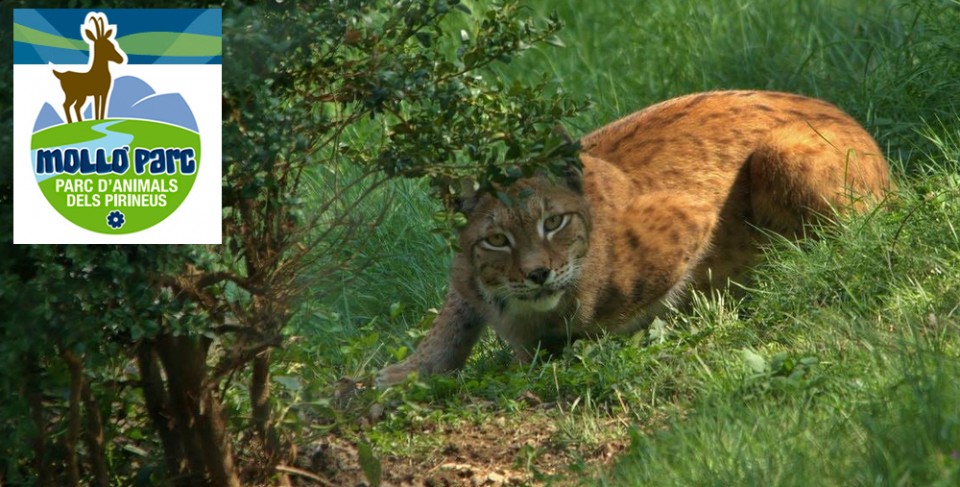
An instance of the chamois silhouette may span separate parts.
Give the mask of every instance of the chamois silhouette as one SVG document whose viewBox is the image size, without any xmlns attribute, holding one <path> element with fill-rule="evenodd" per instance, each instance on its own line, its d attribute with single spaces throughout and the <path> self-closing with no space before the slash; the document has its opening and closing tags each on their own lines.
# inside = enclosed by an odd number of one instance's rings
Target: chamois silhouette
<svg viewBox="0 0 960 487">
<path fill-rule="evenodd" d="M 88 95 L 94 98 L 94 119 L 101 120 L 105 118 L 107 99 L 112 86 L 112 79 L 109 69 L 108 62 L 125 63 L 125 56 L 113 40 L 114 29 L 105 30 L 105 26 L 109 25 L 104 14 L 88 13 L 81 29 L 91 43 L 91 59 L 88 72 L 64 72 L 52 71 L 59 80 L 66 99 L 63 105 L 68 123 L 72 123 L 71 107 L 75 110 L 77 122 L 82 121 L 81 110 L 86 103 Z M 84 26 L 93 23 L 93 30 Z"/>
</svg>

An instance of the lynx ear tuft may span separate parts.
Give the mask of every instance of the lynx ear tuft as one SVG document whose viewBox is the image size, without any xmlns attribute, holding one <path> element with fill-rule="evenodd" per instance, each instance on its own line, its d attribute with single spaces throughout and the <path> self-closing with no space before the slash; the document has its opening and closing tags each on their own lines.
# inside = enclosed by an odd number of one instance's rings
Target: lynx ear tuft
<svg viewBox="0 0 960 487">
<path fill-rule="evenodd" d="M 565 170 L 564 169 L 563 179 L 566 185 L 571 189 L 579 194 L 583 194 L 583 177 L 582 162 L 578 159 L 576 164 L 572 162 L 568 164 Z"/>
<path fill-rule="evenodd" d="M 562 174 L 564 183 L 571 189 L 582 194 L 582 178 L 583 176 L 582 163 L 578 157 L 569 161 Z M 579 152 L 579 142 L 573 139 L 563 125 L 558 123 L 553 126 L 552 131 L 553 135 L 559 137 L 567 146 L 576 145 L 574 151 Z"/>
<path fill-rule="evenodd" d="M 450 187 L 459 183 L 459 192 L 454 195 L 452 190 L 449 198 L 444 198 L 445 205 L 454 211 L 469 215 L 476 206 L 478 199 L 477 183 L 472 179 L 461 179 L 458 183 L 451 183 Z"/>
</svg>

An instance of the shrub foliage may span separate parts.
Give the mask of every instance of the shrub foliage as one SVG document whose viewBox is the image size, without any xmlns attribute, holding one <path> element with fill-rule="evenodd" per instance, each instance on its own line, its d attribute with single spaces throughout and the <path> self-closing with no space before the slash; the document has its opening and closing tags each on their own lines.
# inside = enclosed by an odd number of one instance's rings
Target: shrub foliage
<svg viewBox="0 0 960 487">
<path fill-rule="evenodd" d="M 311 279 L 323 278 L 306 270 L 334 269 L 353 257 L 365 229 L 378 219 L 354 214 L 358 202 L 393 177 L 427 178 L 439 198 L 451 203 L 458 193 L 460 179 L 469 176 L 483 189 L 491 189 L 539 170 L 557 173 L 575 162 L 576 147 L 552 129 L 558 121 L 582 108 L 545 82 L 532 85 L 500 82 L 486 70 L 493 64 L 508 62 L 532 44 L 550 42 L 560 25 L 556 19 L 530 21 L 515 0 L 465 5 L 456 0 L 335 1 L 331 2 L 276 2 L 264 7 L 231 0 L 224 4 L 223 67 L 223 244 L 212 246 L 12 246 L 10 231 L 3 232 L 4 257 L 0 263 L 0 306 L 4 315 L 0 335 L 0 396 L 7 398 L 0 407 L 0 482 L 52 485 L 111 484 L 237 485 L 278 476 L 273 467 L 289 461 L 292 453 L 275 423 L 270 398 L 271 351 L 285 344 L 284 328 Z M 11 165 L 0 172 L 0 217 L 10 229 Z M 0 136 L 9 142 L 10 104 L 0 109 Z M 241 409 L 225 406 L 241 381 L 247 393 Z M 158 2 L 111 1 L 108 7 L 149 7 Z M 0 73 L 0 89 L 11 98 L 10 70 Z M 38 7 L 14 0 L 3 7 Z M 203 7 L 202 2 L 181 1 L 180 7 Z"/>
</svg>

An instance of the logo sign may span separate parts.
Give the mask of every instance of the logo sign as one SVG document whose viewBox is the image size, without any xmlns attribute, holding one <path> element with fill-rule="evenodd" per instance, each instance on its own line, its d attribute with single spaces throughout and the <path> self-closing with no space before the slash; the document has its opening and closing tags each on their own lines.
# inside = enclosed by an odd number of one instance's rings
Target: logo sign
<svg viewBox="0 0 960 487">
<path fill-rule="evenodd" d="M 217 9 L 121 9 L 94 11 L 71 9 L 15 9 L 14 14 L 14 243 L 221 243 L 221 11 Z"/>
</svg>

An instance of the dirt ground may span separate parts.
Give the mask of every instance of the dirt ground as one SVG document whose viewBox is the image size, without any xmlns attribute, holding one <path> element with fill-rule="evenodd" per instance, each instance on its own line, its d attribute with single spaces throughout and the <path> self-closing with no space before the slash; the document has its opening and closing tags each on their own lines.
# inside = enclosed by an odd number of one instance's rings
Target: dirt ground
<svg viewBox="0 0 960 487">
<path fill-rule="evenodd" d="M 405 456 L 380 455 L 382 486 L 490 486 L 541 485 L 548 480 L 554 485 L 569 485 L 592 475 L 596 468 L 606 465 L 619 453 L 625 449 L 627 440 L 623 437 L 593 445 L 573 446 L 556 441 L 557 425 L 549 410 L 534 409 L 500 417 L 478 424 L 465 420 L 455 426 L 444 427 L 437 431 L 426 429 L 411 434 L 426 434 L 441 440 L 428 453 Z M 356 444 L 333 435 L 328 435 L 302 449 L 295 466 L 288 469 L 293 485 L 312 485 L 357 487 L 369 485 L 359 461 L 359 451 Z M 571 465 L 580 465 L 579 472 L 571 469 Z"/>
</svg>

